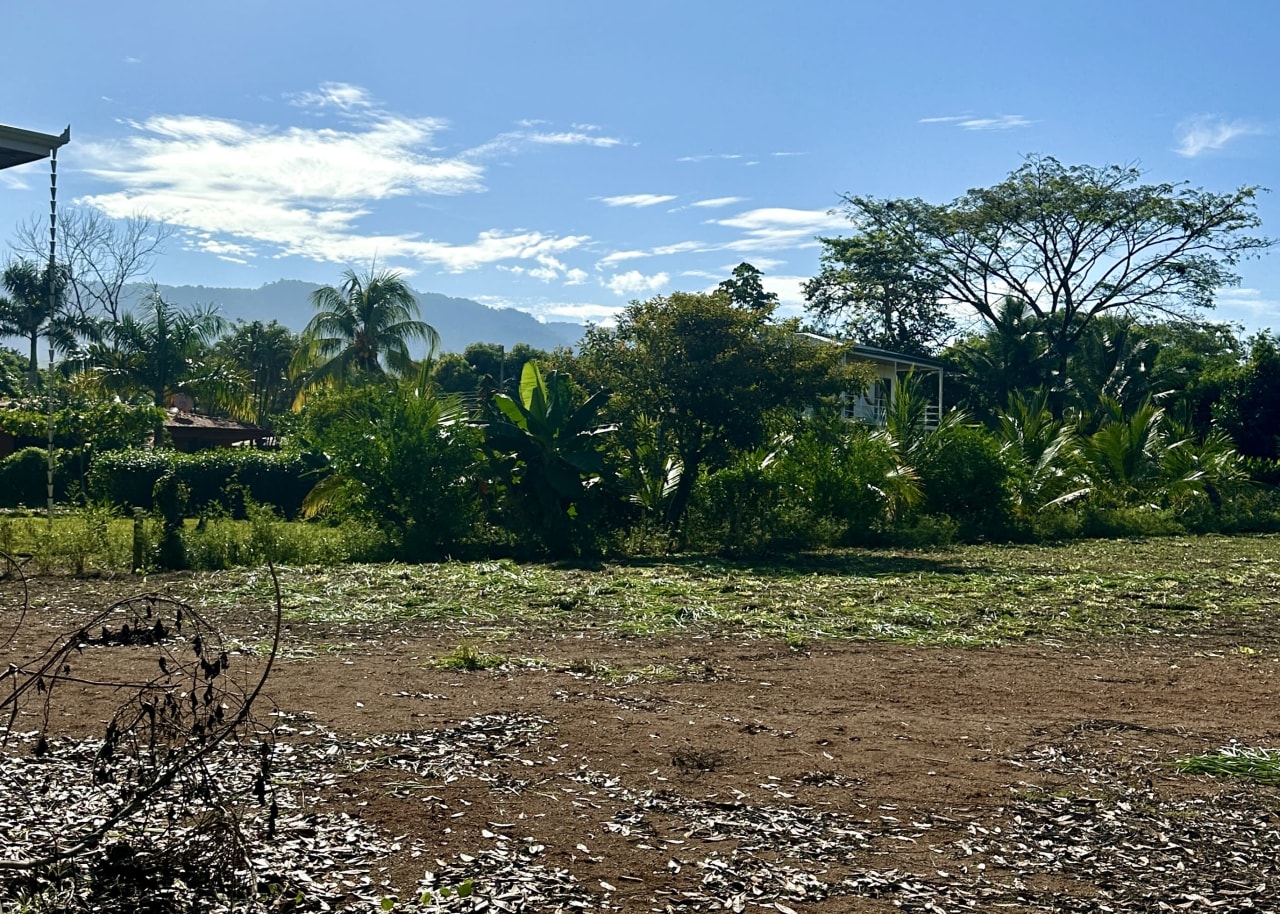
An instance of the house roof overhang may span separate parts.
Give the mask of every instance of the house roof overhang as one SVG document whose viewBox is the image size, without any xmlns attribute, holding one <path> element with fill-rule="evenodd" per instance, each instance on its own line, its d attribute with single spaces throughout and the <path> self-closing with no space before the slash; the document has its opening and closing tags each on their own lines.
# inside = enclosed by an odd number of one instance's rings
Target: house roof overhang
<svg viewBox="0 0 1280 914">
<path fill-rule="evenodd" d="M 815 342 L 845 346 L 850 356 L 872 361 L 915 366 L 932 370 L 943 370 L 946 366 L 942 361 L 923 356 L 902 353 L 870 346 L 842 342 L 816 333 L 803 332 L 799 334 Z"/>
<path fill-rule="evenodd" d="M 20 129 L 0 124 L 0 170 L 33 162 L 50 156 L 52 152 L 70 141 L 70 126 L 58 136 Z"/>
</svg>

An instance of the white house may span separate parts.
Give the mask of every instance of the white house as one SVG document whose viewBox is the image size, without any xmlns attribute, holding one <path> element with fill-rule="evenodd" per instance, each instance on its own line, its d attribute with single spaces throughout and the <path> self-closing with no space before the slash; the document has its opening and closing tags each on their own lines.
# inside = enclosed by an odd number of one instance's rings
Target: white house
<svg viewBox="0 0 1280 914">
<path fill-rule="evenodd" d="M 844 417 L 878 427 L 884 425 L 887 408 L 897 394 L 900 385 L 910 376 L 922 394 L 929 397 L 925 420 L 927 427 L 935 428 L 944 409 L 943 383 L 945 366 L 941 361 L 921 356 L 910 355 L 858 344 L 847 344 L 816 334 L 806 333 L 802 335 L 818 343 L 846 346 L 846 359 L 871 364 L 876 378 L 861 394 L 847 394 L 843 411 Z"/>
</svg>

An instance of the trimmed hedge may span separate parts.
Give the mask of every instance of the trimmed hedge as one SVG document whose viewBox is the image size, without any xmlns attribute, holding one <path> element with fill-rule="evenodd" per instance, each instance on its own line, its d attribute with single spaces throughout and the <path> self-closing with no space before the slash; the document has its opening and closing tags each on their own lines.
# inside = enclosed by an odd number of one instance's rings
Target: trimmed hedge
<svg viewBox="0 0 1280 914">
<path fill-rule="evenodd" d="M 293 453 L 223 448 L 188 454 L 162 450 L 134 449 L 101 454 L 94 461 L 88 475 L 89 491 L 92 497 L 128 507 L 153 508 L 153 492 L 158 481 L 172 471 L 187 493 L 186 514 L 198 515 L 212 506 L 219 506 L 235 517 L 244 517 L 244 495 L 257 503 L 272 506 L 289 518 L 297 517 L 303 499 L 321 477 L 326 461 L 322 455 L 310 453 Z"/>
</svg>

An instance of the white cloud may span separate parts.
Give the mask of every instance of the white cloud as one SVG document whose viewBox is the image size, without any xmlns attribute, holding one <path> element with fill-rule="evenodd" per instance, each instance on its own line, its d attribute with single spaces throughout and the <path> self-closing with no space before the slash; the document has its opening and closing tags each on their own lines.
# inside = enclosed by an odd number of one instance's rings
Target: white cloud
<svg viewBox="0 0 1280 914">
<path fill-rule="evenodd" d="M 580 322 L 591 322 L 601 324 L 611 323 L 622 307 L 593 303 L 556 303 L 558 304 L 538 305 L 537 310 L 538 315 L 545 317 Z"/>
<path fill-rule="evenodd" d="M 696 163 L 711 160 L 736 160 L 744 157 L 740 154 L 705 154 L 699 155 L 684 156 L 677 158 L 676 162 L 691 162 Z"/>
<path fill-rule="evenodd" d="M 134 65 L 142 63 L 142 59 L 137 57 L 131 56 L 127 56 L 122 59 L 124 63 L 130 65 Z"/>
<path fill-rule="evenodd" d="M 762 284 L 766 292 L 772 292 L 778 296 L 779 306 L 779 315 L 787 317 L 797 316 L 803 311 L 805 303 L 802 287 L 812 277 L 783 275 L 765 275 L 762 279 Z"/>
<path fill-rule="evenodd" d="M 622 141 L 618 138 L 605 136 L 597 136 L 582 132 L 557 132 L 555 133 L 536 133 L 528 134 L 526 138 L 531 142 L 539 144 L 558 145 L 585 145 L 608 148 L 619 145 Z"/>
<path fill-rule="evenodd" d="M 602 202 L 611 207 L 626 206 L 640 208 L 647 207 L 667 202 L 676 199 L 676 195 L 636 194 L 600 198 Z"/>
<path fill-rule="evenodd" d="M 364 88 L 343 82 L 327 82 L 321 84 L 318 90 L 301 92 L 288 96 L 291 103 L 299 107 L 314 108 L 334 108 L 349 112 L 361 109 L 370 109 L 374 107 L 373 97 Z"/>
<path fill-rule="evenodd" d="M 738 203 L 744 202 L 746 198 L 734 196 L 726 196 L 724 197 L 710 198 L 696 201 L 689 205 L 696 207 L 713 208 L 721 207 Z"/>
<path fill-rule="evenodd" d="M 586 271 L 578 268 L 574 268 L 567 271 L 565 275 L 565 285 L 572 286 L 585 284 L 588 281 L 589 275 Z"/>
<path fill-rule="evenodd" d="M 734 217 L 718 220 L 712 220 L 712 224 L 744 230 L 745 238 L 718 245 L 716 249 L 740 251 L 771 250 L 814 246 L 818 243 L 815 236 L 848 229 L 848 221 L 844 216 L 824 210 L 804 210 L 789 208 L 762 208 L 742 213 Z"/>
<path fill-rule="evenodd" d="M 706 245 L 699 242 L 687 241 L 656 247 L 652 249 L 652 254 L 663 256 L 674 254 L 703 251 L 708 249 Z"/>
<path fill-rule="evenodd" d="M 350 119 L 347 127 L 276 127 L 202 116 L 162 115 L 132 124 L 133 133 L 119 142 L 81 145 L 87 173 L 120 189 L 78 199 L 112 217 L 126 217 L 142 211 L 191 235 L 193 247 L 208 250 L 211 242 L 236 246 L 215 252 L 242 256 L 297 256 L 330 263 L 406 260 L 458 272 L 505 261 L 535 260 L 574 249 L 589 240 L 586 236 L 555 236 L 533 231 L 483 230 L 471 242 L 455 243 L 422 238 L 418 232 L 371 234 L 360 230 L 360 223 L 381 202 L 397 198 L 484 192 L 484 167 L 467 155 L 441 156 L 430 145 L 445 123 L 435 118 L 405 116 L 380 110 L 364 89 L 334 82 L 294 98 L 295 103 L 314 108 L 334 108 Z M 541 263 L 541 270 L 564 270 Z"/>
<path fill-rule="evenodd" d="M 616 274 L 601 281 L 603 285 L 618 296 L 631 296 L 655 292 L 667 284 L 670 278 L 667 273 L 661 272 L 647 277 L 635 269 L 626 273 Z"/>
<path fill-rule="evenodd" d="M 1266 298 L 1260 290 L 1252 288 L 1220 288 L 1215 291 L 1215 303 L 1219 309 L 1251 317 L 1251 323 L 1259 323 L 1280 318 L 1280 301 Z"/>
<path fill-rule="evenodd" d="M 930 117 L 918 119 L 920 124 L 948 123 L 970 131 L 989 130 L 1003 130 L 1027 126 L 1036 122 L 1021 115 L 1001 115 L 990 117 L 975 117 L 967 115 L 955 116 Z"/>
<path fill-rule="evenodd" d="M 29 185 L 18 175 L 9 173 L 8 171 L 0 171 L 0 185 L 9 189 L 16 190 L 25 190 L 29 189 Z"/>
<path fill-rule="evenodd" d="M 638 259 L 652 256 L 652 252 L 637 250 L 626 250 L 613 252 L 606 255 L 596 262 L 596 268 L 599 269 L 632 259 Z"/>
<path fill-rule="evenodd" d="M 1187 119 L 1180 123 L 1175 131 L 1177 142 L 1175 150 L 1179 155 L 1186 157 L 1196 157 L 1208 151 L 1219 150 L 1238 137 L 1261 134 L 1265 131 L 1259 124 L 1243 120 L 1232 120 L 1219 116 L 1204 115 Z"/>
<path fill-rule="evenodd" d="M 754 257 L 749 261 L 751 265 L 765 273 L 778 267 L 786 264 L 786 261 L 778 259 L 763 257 Z M 724 271 L 726 277 L 738 266 L 740 262 L 736 262 L 720 268 Z"/>
</svg>

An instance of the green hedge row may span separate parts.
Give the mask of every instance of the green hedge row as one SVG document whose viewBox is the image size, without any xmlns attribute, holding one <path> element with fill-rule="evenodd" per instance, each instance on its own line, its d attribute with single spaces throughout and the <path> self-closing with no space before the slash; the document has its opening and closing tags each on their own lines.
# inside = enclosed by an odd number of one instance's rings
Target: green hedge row
<svg viewBox="0 0 1280 914">
<path fill-rule="evenodd" d="M 236 516 L 244 516 L 244 495 L 258 503 L 273 506 L 288 518 L 296 517 L 301 508 L 302 500 L 318 481 L 325 460 L 321 455 L 260 451 L 249 449 L 217 449 L 188 454 L 162 450 L 134 449 L 97 455 L 88 474 L 88 486 L 91 497 L 128 507 L 153 508 L 152 494 L 158 480 L 172 471 L 188 493 L 187 514 L 197 515 L 212 505 L 220 506 Z"/>
<path fill-rule="evenodd" d="M 47 499 L 47 458 L 45 449 L 36 447 L 26 447 L 0 460 L 0 508 L 12 508 L 19 507 L 36 508 L 45 506 Z M 66 462 L 58 462 L 55 466 L 55 498 L 65 498 L 68 480 Z"/>
</svg>

